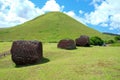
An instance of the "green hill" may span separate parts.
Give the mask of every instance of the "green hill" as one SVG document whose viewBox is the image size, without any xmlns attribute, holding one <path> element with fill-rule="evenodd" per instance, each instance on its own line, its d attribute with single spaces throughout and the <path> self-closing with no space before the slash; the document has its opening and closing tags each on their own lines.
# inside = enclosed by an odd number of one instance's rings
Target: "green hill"
<svg viewBox="0 0 120 80">
<path fill-rule="evenodd" d="M 102 37 L 100 38 L 107 39 L 111 37 L 109 36 L 103 35 L 103 34 L 86 26 L 72 18 L 67 15 L 60 12 L 50 12 L 45 14 L 35 18 L 35 19 L 29 21 L 11 28 L 3 29 L 0 30 L 0 41 L 4 41 L 21 40 L 39 40 L 45 42 L 55 42 L 60 40 L 61 39 L 66 38 L 70 38 L 74 39 L 80 36 L 80 35 L 97 36 Z"/>
</svg>

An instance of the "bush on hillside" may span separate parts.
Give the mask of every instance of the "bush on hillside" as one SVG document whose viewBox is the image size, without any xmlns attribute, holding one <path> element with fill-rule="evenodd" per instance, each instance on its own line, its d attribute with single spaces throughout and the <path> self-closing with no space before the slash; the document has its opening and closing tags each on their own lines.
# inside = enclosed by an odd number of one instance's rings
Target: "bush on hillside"
<svg viewBox="0 0 120 80">
<path fill-rule="evenodd" d="M 116 36 L 114 39 L 117 41 L 120 40 L 120 36 Z"/>
<path fill-rule="evenodd" d="M 93 45 L 97 45 L 101 46 L 105 43 L 104 42 L 100 37 L 94 36 L 96 37 L 91 37 L 90 40 L 90 44 Z"/>
<path fill-rule="evenodd" d="M 107 44 L 111 44 L 116 42 L 113 40 L 109 40 L 104 42 Z"/>
</svg>

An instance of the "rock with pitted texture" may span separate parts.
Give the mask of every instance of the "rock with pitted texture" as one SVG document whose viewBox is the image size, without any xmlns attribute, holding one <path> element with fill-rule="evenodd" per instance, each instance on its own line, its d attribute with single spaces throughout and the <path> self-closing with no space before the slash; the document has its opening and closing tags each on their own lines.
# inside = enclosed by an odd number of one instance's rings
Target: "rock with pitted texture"
<svg viewBox="0 0 120 80">
<path fill-rule="evenodd" d="M 64 40 L 60 40 L 57 46 L 59 48 L 71 50 L 72 49 L 76 49 L 76 46 L 74 40 L 70 39 L 62 39 Z"/>
<path fill-rule="evenodd" d="M 35 63 L 43 58 L 43 55 L 42 42 L 36 41 L 28 41 L 20 40 L 18 41 L 14 41 L 11 48 L 12 59 L 15 64 L 18 65 L 35 64 L 33 63 Z"/>
<path fill-rule="evenodd" d="M 80 46 L 89 47 L 90 45 L 89 37 L 84 35 L 80 36 L 80 38 L 78 38 L 74 41 L 76 41 L 76 46 Z"/>
</svg>

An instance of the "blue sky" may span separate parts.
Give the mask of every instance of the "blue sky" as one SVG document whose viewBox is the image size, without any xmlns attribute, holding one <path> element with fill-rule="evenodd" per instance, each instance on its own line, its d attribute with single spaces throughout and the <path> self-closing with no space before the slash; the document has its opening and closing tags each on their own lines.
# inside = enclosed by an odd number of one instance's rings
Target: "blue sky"
<svg viewBox="0 0 120 80">
<path fill-rule="evenodd" d="M 11 0 L 0 0 L 0 28 L 5 27 L 9 27 L 17 25 L 25 22 L 34 18 L 38 16 L 46 13 L 47 12 L 55 11 L 59 11 L 64 13 L 72 17 L 78 21 L 83 23 L 84 24 L 101 32 L 108 32 L 118 34 L 120 34 L 120 10 L 119 3 L 120 5 L 120 0 Z"/>
</svg>

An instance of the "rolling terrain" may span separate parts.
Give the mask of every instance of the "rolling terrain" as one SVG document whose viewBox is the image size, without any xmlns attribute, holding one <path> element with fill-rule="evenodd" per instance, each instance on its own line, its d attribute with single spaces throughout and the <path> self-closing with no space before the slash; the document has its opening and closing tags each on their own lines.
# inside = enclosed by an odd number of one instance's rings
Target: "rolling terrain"
<svg viewBox="0 0 120 80">
<path fill-rule="evenodd" d="M 68 38 L 74 39 L 80 36 L 80 35 L 97 36 L 98 36 L 104 39 L 110 39 L 113 37 L 106 35 L 105 35 L 91 28 L 90 28 L 79 22 L 67 15 L 63 13 L 59 12 L 51 12 L 47 13 L 43 15 L 37 17 L 32 20 L 31 20 L 20 25 L 15 26 L 11 28 L 7 28 L 3 29 L 0 30 L 0 41 L 5 41 L 22 40 L 39 40 L 43 42 L 57 42 L 61 39 Z"/>
</svg>

